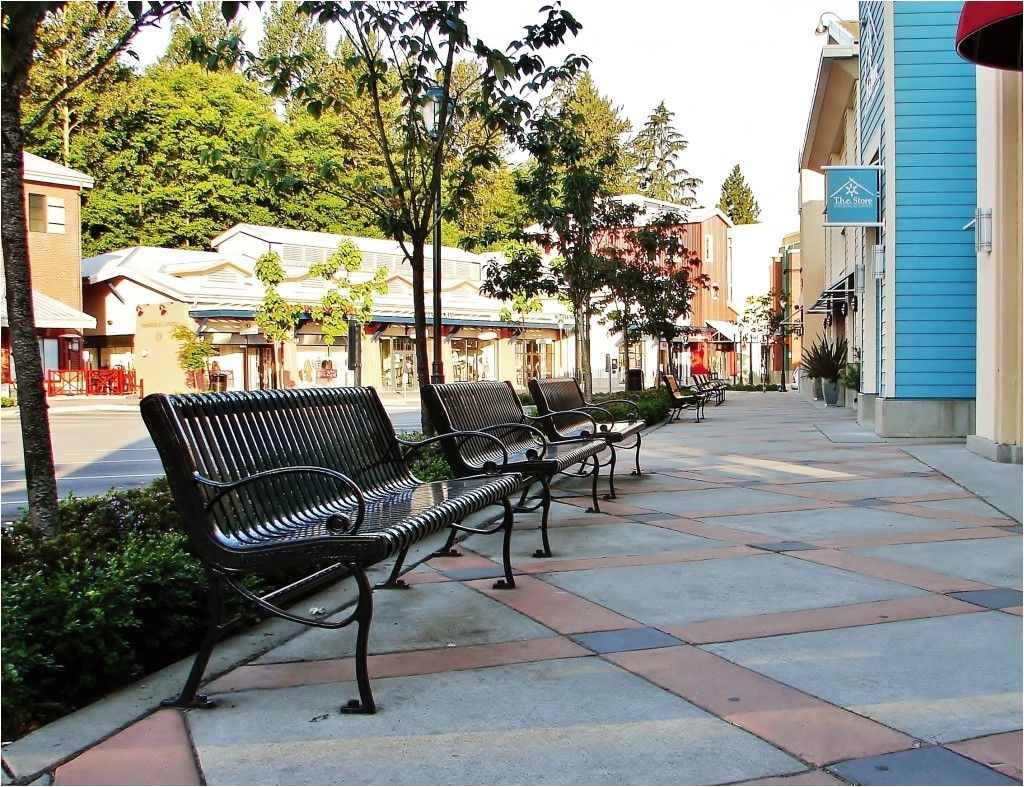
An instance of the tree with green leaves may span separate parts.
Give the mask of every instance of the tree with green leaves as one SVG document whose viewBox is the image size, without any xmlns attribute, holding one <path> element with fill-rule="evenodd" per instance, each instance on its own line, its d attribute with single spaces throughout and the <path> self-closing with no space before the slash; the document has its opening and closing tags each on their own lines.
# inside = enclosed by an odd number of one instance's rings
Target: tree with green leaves
<svg viewBox="0 0 1024 787">
<path fill-rule="evenodd" d="M 220 41 L 193 52 L 193 56 L 230 56 L 235 62 L 256 63 L 278 75 L 272 81 L 275 95 L 289 94 L 315 115 L 333 111 L 347 116 L 356 131 L 354 137 L 370 141 L 365 170 L 351 178 L 343 161 L 323 161 L 317 179 L 306 187 L 334 188 L 351 202 L 359 202 L 374 215 L 381 232 L 400 243 L 412 269 L 417 372 L 421 380 L 428 379 L 425 288 L 425 250 L 437 213 L 437 184 L 447 172 L 445 214 L 456 216 L 469 196 L 478 173 L 498 164 L 506 131 L 517 128 L 533 109 L 527 98 L 587 66 L 587 58 L 571 55 L 559 66 L 547 66 L 540 53 L 561 44 L 580 29 L 579 23 L 557 3 L 544 7 L 542 22 L 525 26 L 523 35 L 500 50 L 471 37 L 465 18 L 466 2 L 375 3 L 305 2 L 298 8 L 321 24 L 337 24 L 351 53 L 344 63 L 349 78 L 327 91 L 324 85 L 292 84 L 284 76 L 288 64 L 277 65 L 244 50 L 237 42 Z M 457 127 L 471 117 L 482 119 L 488 132 L 487 142 L 459 152 L 452 147 Z M 455 91 L 456 65 L 466 58 L 479 62 L 478 76 L 460 93 Z M 430 86 L 440 87 L 435 128 L 428 129 L 422 117 Z"/>
<path fill-rule="evenodd" d="M 528 299 L 540 295 L 557 298 L 570 305 L 574 323 L 576 375 L 587 394 L 592 394 L 593 384 L 590 351 L 590 321 L 594 314 L 593 295 L 605 282 L 595 243 L 611 218 L 613 189 L 624 176 L 618 136 L 589 134 L 585 115 L 575 110 L 573 95 L 568 92 L 557 109 L 553 107 L 530 123 L 522 143 L 532 159 L 519 175 L 519 191 L 526 203 L 529 217 L 540 229 L 523 236 L 535 244 L 553 251 L 554 257 L 548 261 L 539 255 L 519 255 L 488 266 L 482 292 L 508 301 L 518 295 Z"/>
<path fill-rule="evenodd" d="M 673 114 L 662 101 L 652 113 L 630 145 L 633 154 L 636 158 L 636 169 L 640 193 L 648 197 L 690 207 L 696 204 L 695 190 L 702 182 L 679 165 L 679 157 L 686 149 L 689 143 L 672 125 Z"/>
<path fill-rule="evenodd" d="M 747 307 L 739 321 L 750 341 L 759 343 L 761 350 L 761 366 L 762 386 L 766 385 L 770 369 L 772 346 L 789 330 L 785 324 L 786 301 L 772 290 L 760 296 L 750 296 L 746 299 Z M 749 376 L 752 378 L 752 369 Z"/>
<path fill-rule="evenodd" d="M 251 156 L 254 149 L 263 148 L 262 162 L 280 159 L 282 124 L 270 107 L 270 100 L 252 83 L 230 70 L 210 72 L 195 64 L 175 68 L 155 67 L 120 88 L 108 105 L 108 114 L 102 127 L 79 140 L 75 158 L 86 172 L 95 173 L 96 183 L 83 210 L 83 252 L 88 255 L 136 245 L 205 249 L 213 237 L 236 223 L 274 224 L 280 196 L 263 182 L 232 178 L 229 167 L 238 167 Z M 205 155 L 215 139 L 219 157 L 214 161 Z"/>
<path fill-rule="evenodd" d="M 108 9 L 86 2 L 75 2 L 62 7 L 47 15 L 39 29 L 34 64 L 29 75 L 28 91 L 24 99 L 23 111 L 26 118 L 26 148 L 37 154 L 70 167 L 79 166 L 72 159 L 72 141 L 77 135 L 101 129 L 105 115 L 109 115 L 107 98 L 118 85 L 135 77 L 130 68 L 117 58 L 99 68 L 87 88 L 66 92 L 66 88 L 84 72 L 93 67 L 131 25 L 131 18 L 123 6 L 114 4 Z"/>
<path fill-rule="evenodd" d="M 761 209 L 740 169 L 740 164 L 736 164 L 722 184 L 720 198 L 717 207 L 731 219 L 734 225 L 752 224 L 757 223 Z"/>
<path fill-rule="evenodd" d="M 670 342 L 686 330 L 678 325 L 679 318 L 691 314 L 693 297 L 698 288 L 707 286 L 710 277 L 700 271 L 701 259 L 684 245 L 680 228 L 686 221 L 676 212 L 665 212 L 649 218 L 642 215 L 642 206 L 622 205 L 618 212 L 618 225 L 605 231 L 600 250 L 603 261 L 606 288 L 594 302 L 605 309 L 604 316 L 611 326 L 611 332 L 622 335 L 628 359 L 630 345 L 648 335 Z"/>
<path fill-rule="evenodd" d="M 49 17 L 65 8 L 66 2 L 8 3 L 0 7 L 2 22 L 2 75 L 0 79 L 0 226 L 12 358 L 18 370 L 20 418 L 30 522 L 46 534 L 58 531 L 57 486 L 43 380 L 43 370 L 36 336 L 26 218 L 23 193 L 25 139 L 45 122 L 53 108 L 113 63 L 118 56 L 129 49 L 132 39 L 141 30 L 158 24 L 182 3 L 132 2 L 127 6 L 132 22 L 117 38 L 102 47 L 79 73 L 66 75 L 62 86 L 25 122 L 24 106 L 36 57 L 39 32 Z M 96 3 L 99 13 L 113 13 L 115 2 Z"/>
<path fill-rule="evenodd" d="M 237 46 L 245 33 L 243 25 L 233 20 L 239 3 L 223 3 L 205 1 L 193 3 L 184 3 L 171 14 L 172 26 L 171 38 L 164 56 L 160 60 L 161 64 L 170 67 L 190 65 L 200 56 L 204 41 L 222 41 L 224 49 Z M 206 65 L 212 70 L 223 66 L 231 61 L 218 57 L 210 58 L 206 52 Z"/>
<path fill-rule="evenodd" d="M 269 93 L 274 91 L 274 80 L 283 82 L 283 93 L 281 100 L 289 117 L 294 117 L 297 111 L 306 111 L 303 102 L 292 99 L 303 94 L 297 89 L 304 85 L 322 83 L 330 63 L 324 26 L 320 25 L 308 14 L 302 13 L 296 2 L 279 2 L 271 4 L 263 19 L 263 33 L 258 49 L 260 59 L 252 71 L 267 87 Z"/>
</svg>

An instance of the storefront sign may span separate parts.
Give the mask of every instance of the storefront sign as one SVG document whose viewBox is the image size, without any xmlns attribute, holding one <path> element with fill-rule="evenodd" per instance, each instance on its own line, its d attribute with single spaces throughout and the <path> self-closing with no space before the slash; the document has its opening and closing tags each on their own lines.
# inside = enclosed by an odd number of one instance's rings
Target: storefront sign
<svg viewBox="0 0 1024 787">
<path fill-rule="evenodd" d="M 880 167 L 868 166 L 866 167 L 825 167 L 826 218 L 824 226 L 881 226 L 880 199 Z"/>
</svg>

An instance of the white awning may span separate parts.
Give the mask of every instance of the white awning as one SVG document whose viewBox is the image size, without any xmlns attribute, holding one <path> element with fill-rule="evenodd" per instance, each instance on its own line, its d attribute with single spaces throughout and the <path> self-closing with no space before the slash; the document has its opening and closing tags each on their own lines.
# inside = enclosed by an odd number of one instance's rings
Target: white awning
<svg viewBox="0 0 1024 787">
<path fill-rule="evenodd" d="M 715 337 L 714 341 L 740 342 L 740 337 L 739 326 L 734 323 L 724 321 L 712 320 L 706 320 L 706 325 L 722 337 L 720 338 Z"/>
<path fill-rule="evenodd" d="M 95 318 L 76 309 L 43 293 L 33 290 L 33 308 L 36 328 L 69 329 L 96 329 L 96 323 Z M 0 325 L 8 327 L 7 301 L 5 292 L 3 297 L 0 301 Z"/>
</svg>

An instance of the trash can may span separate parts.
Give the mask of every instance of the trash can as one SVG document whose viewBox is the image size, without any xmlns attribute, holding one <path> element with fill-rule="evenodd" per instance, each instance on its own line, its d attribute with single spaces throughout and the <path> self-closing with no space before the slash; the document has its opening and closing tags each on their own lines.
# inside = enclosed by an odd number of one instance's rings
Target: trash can
<svg viewBox="0 0 1024 787">
<path fill-rule="evenodd" d="M 211 372 L 209 375 L 209 390 L 212 392 L 226 392 L 227 384 L 228 375 L 223 372 Z"/>
<path fill-rule="evenodd" d="M 642 391 L 644 387 L 643 384 L 643 370 L 638 368 L 632 368 L 627 370 L 625 384 L 625 391 Z"/>
</svg>

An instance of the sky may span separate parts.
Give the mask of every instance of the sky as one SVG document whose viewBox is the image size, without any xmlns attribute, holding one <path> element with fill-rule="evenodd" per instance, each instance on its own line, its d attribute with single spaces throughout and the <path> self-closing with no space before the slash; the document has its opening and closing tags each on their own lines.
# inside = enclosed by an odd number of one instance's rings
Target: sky
<svg viewBox="0 0 1024 787">
<path fill-rule="evenodd" d="M 703 182 L 697 193 L 698 204 L 712 206 L 718 202 L 723 181 L 737 163 L 761 208 L 760 222 L 774 228 L 778 237 L 798 229 L 798 158 L 803 141 L 824 37 L 814 34 L 821 18 L 827 11 L 844 19 L 857 19 L 856 0 L 771 2 L 767 0 L 563 0 L 563 5 L 584 27 L 560 52 L 589 55 L 594 84 L 637 132 L 661 101 L 673 115 L 673 125 L 688 144 L 678 164 Z M 468 0 L 467 20 L 471 34 L 499 49 L 521 34 L 524 25 L 538 21 L 543 0 Z M 152 52 L 160 47 L 158 32 L 150 42 L 137 42 L 138 51 Z M 259 21 L 248 17 L 245 24 L 250 35 L 258 35 Z"/>
</svg>

